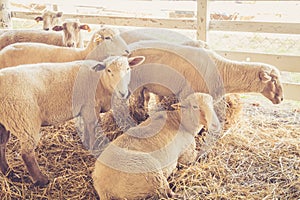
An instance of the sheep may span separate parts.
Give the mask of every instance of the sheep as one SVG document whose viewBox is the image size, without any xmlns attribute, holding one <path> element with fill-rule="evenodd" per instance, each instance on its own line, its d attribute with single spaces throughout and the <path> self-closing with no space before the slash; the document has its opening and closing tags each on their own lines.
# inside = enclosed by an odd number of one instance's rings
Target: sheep
<svg viewBox="0 0 300 200">
<path fill-rule="evenodd" d="M 131 128 L 124 134 L 120 136 L 108 145 L 97 159 L 92 175 L 94 187 L 102 200 L 117 199 L 142 199 L 159 194 L 166 198 L 174 196 L 168 184 L 167 179 L 175 168 L 178 162 L 186 162 L 180 164 L 189 164 L 195 161 L 197 154 L 195 148 L 195 136 L 204 125 L 209 127 L 215 115 L 212 105 L 212 98 L 209 94 L 195 93 L 190 95 L 180 103 L 172 105 L 176 108 L 181 107 L 173 111 L 160 111 L 155 113 L 147 120 L 136 127 Z"/>
<path fill-rule="evenodd" d="M 54 11 L 48 10 L 44 10 L 41 16 L 36 17 L 35 20 L 36 22 L 43 21 L 43 30 L 44 30 L 48 31 L 52 29 L 52 27 L 57 26 L 55 25 L 60 25 L 63 12 Z"/>
<path fill-rule="evenodd" d="M 34 30 L 30 29 L 18 30 L 19 29 L 12 30 L 8 30 L 0 35 L 0 50 L 9 45 L 14 43 L 23 42 L 33 42 L 42 43 L 59 46 L 73 47 L 78 48 L 76 47 L 83 48 L 83 43 L 82 38 L 79 30 L 90 30 L 89 26 L 85 24 L 80 26 L 79 20 L 72 20 L 65 20 L 62 26 L 56 26 L 52 28 L 56 31 L 63 31 L 63 34 L 54 32 L 50 32 L 41 30 Z"/>
<path fill-rule="evenodd" d="M 88 30 L 89 32 L 91 31 L 90 27 L 86 24 L 81 25 L 79 20 L 77 19 L 66 19 L 62 25 L 60 26 L 58 25 L 52 28 L 52 30 L 57 31 L 63 31 L 63 44 L 65 44 L 60 46 L 74 47 L 77 48 L 77 47 L 82 48 L 84 47 L 83 41 L 82 39 L 80 30 Z"/>
<path fill-rule="evenodd" d="M 103 60 L 106 55 L 124 55 L 129 53 L 126 43 L 119 36 L 117 30 L 109 28 L 102 28 L 95 32 L 86 48 L 75 48 L 61 47 L 39 43 L 18 43 L 12 44 L 6 47 L 0 51 L 0 68 L 15 66 L 22 64 L 30 64 L 46 62 L 67 62 L 77 60 L 91 59 L 96 60 Z"/>
<path fill-rule="evenodd" d="M 167 43 L 151 41 L 142 41 L 129 45 L 132 55 L 142 55 L 146 57 L 146 62 L 140 67 L 132 72 L 132 80 L 130 84 L 131 91 L 135 90 L 134 95 L 131 99 L 131 110 L 137 115 L 133 117 L 139 122 L 145 120 L 145 116 L 138 116 L 139 110 L 142 110 L 144 106 L 143 90 L 146 89 L 150 92 L 162 96 L 170 96 L 174 95 L 179 98 L 183 98 L 191 92 L 197 92 L 210 93 L 217 100 L 226 93 L 246 93 L 251 92 L 260 93 L 267 98 L 274 104 L 279 104 L 283 99 L 283 93 L 281 80 L 279 70 L 274 66 L 263 63 L 233 61 L 222 57 L 211 50 Z"/>
<path fill-rule="evenodd" d="M 83 144 L 92 146 L 94 140 L 94 129 L 97 118 L 95 113 L 108 111 L 111 106 L 111 98 L 115 91 L 117 98 L 125 98 L 129 95 L 128 86 L 130 79 L 130 69 L 140 64 L 144 61 L 144 57 L 135 57 L 129 58 L 122 56 L 115 56 L 107 58 L 103 63 L 93 60 L 77 61 L 62 63 L 43 63 L 17 66 L 0 70 L 0 86 L 1 90 L 0 99 L 0 168 L 3 174 L 13 177 L 15 173 L 9 169 L 5 154 L 5 148 L 11 131 L 20 141 L 22 158 L 31 176 L 35 186 L 43 186 L 49 183 L 47 176 L 42 173 L 35 158 L 34 151 L 36 145 L 39 139 L 39 131 L 41 126 L 46 126 L 64 122 L 78 116 L 82 117 L 84 124 Z"/>
<path fill-rule="evenodd" d="M 120 35 L 124 40 L 127 44 L 129 44 L 142 41 L 151 41 L 149 40 L 156 41 L 163 41 L 158 37 L 156 37 L 145 32 L 147 32 L 147 31 L 143 29 L 135 29 L 131 30 L 123 29 L 119 29 L 120 31 Z M 209 49 L 209 45 L 205 42 L 201 40 L 195 40 L 191 39 L 179 34 L 176 34 L 177 38 L 181 38 L 179 40 L 174 41 L 174 43 L 183 45 Z M 168 30 L 159 30 L 158 35 L 162 35 L 162 34 L 166 35 L 170 34 L 170 31 Z"/>
</svg>

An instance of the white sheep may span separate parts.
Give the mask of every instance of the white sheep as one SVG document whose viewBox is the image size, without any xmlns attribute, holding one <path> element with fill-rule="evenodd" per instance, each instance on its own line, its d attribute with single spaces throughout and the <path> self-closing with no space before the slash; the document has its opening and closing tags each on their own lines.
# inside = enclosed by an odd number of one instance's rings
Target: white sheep
<svg viewBox="0 0 300 200">
<path fill-rule="evenodd" d="M 60 26 L 58 25 L 53 27 L 52 30 L 57 31 L 63 31 L 63 44 L 65 44 L 60 46 L 63 46 L 79 48 L 83 48 L 84 46 L 84 44 L 82 38 L 80 29 L 81 30 L 88 30 L 89 32 L 91 31 L 90 27 L 86 24 L 80 24 L 80 21 L 77 19 L 65 19 L 62 25 Z"/>
<path fill-rule="evenodd" d="M 58 31 L 63 31 L 63 33 L 52 32 L 40 30 L 26 29 L 22 30 L 18 29 L 11 30 L 7 30 L 0 35 L 0 50 L 9 45 L 14 43 L 25 42 L 33 42 L 49 44 L 51 45 L 81 48 L 83 47 L 83 43 L 80 30 L 90 30 L 89 26 L 85 24 L 81 25 L 79 21 L 74 19 L 70 19 L 64 21 L 62 26 L 57 26 L 53 27 L 53 30 Z"/>
<path fill-rule="evenodd" d="M 36 22 L 43 21 L 43 30 L 47 30 L 46 31 L 53 29 L 51 28 L 57 25 L 60 25 L 61 23 L 63 12 L 47 10 L 44 10 L 41 16 L 36 17 L 35 20 Z"/>
<path fill-rule="evenodd" d="M 157 30 L 153 32 L 156 33 L 151 35 L 151 34 L 147 33 L 147 30 L 143 29 L 135 29 L 131 30 L 125 29 L 119 29 L 120 31 L 120 35 L 124 40 L 127 44 L 129 44 L 142 41 L 148 41 L 152 40 L 153 41 L 160 41 L 165 42 L 165 41 L 158 37 L 162 35 L 166 35 L 171 34 L 170 38 L 174 32 L 170 32 L 169 30 Z M 194 40 L 187 37 L 183 35 L 177 33 L 176 36 L 176 40 L 173 41 L 173 43 L 178 44 L 189 46 L 197 47 L 201 48 L 205 48 L 209 49 L 209 47 L 207 43 L 203 41 L 199 40 Z M 154 30 L 150 29 L 150 33 Z"/>
<path fill-rule="evenodd" d="M 140 55 L 145 56 L 146 62 L 136 70 L 133 70 L 132 80 L 130 85 L 132 91 L 136 89 L 136 96 L 140 96 L 133 99 L 138 101 L 131 104 L 135 113 L 139 113 L 139 109 L 144 107 L 142 95 L 144 89 L 161 96 L 170 96 L 175 95 L 179 98 L 183 98 L 191 92 L 198 92 L 209 93 L 216 99 L 220 98 L 226 93 L 246 93 L 250 92 L 259 93 L 263 95 L 275 104 L 280 103 L 283 99 L 283 93 L 281 80 L 279 71 L 276 67 L 264 63 L 248 62 L 241 62 L 229 60 L 222 57 L 211 50 L 202 48 L 198 48 L 161 42 L 149 41 L 143 41 L 129 45 L 132 55 Z M 134 118 L 141 118 L 136 121 L 144 121 L 144 116 L 137 116 Z"/>
<path fill-rule="evenodd" d="M 62 47 L 51 45 L 44 44 L 40 43 L 18 43 L 12 44 L 6 47 L 0 51 L 0 68 L 15 66 L 22 64 L 30 64 L 46 62 L 67 62 L 71 61 L 88 59 L 99 60 L 103 60 L 108 55 L 124 55 L 129 53 L 127 45 L 119 35 L 117 29 L 106 28 L 102 28 L 95 32 L 86 48 L 74 48 Z"/>
<path fill-rule="evenodd" d="M 162 195 L 166 198 L 173 196 L 173 193 L 169 187 L 167 179 L 176 167 L 178 161 L 185 162 L 180 164 L 188 164 L 194 162 L 197 156 L 194 137 L 205 124 L 208 128 L 213 119 L 214 113 L 211 95 L 199 93 L 190 94 L 183 102 L 172 106 L 182 109 L 173 111 L 161 111 L 151 115 L 151 118 L 137 126 L 130 129 L 108 145 L 97 159 L 92 177 L 93 177 L 94 187 L 102 200 L 117 199 L 128 199 L 132 200 L 155 196 L 158 194 Z"/>
<path fill-rule="evenodd" d="M 129 58 L 121 56 L 108 57 L 103 64 L 92 60 L 78 61 L 63 63 L 43 63 L 19 66 L 0 70 L 0 86 L 1 90 L 0 97 L 0 149 L 5 149 L 9 136 L 10 132 L 16 136 L 20 141 L 22 158 L 32 178 L 35 185 L 42 186 L 48 184 L 48 178 L 40 170 L 34 155 L 34 150 L 39 140 L 39 133 L 41 126 L 51 125 L 65 122 L 75 117 L 81 116 L 84 123 L 84 143 L 91 146 L 95 140 L 94 131 L 98 113 L 108 111 L 111 106 L 111 98 L 114 92 L 120 98 L 127 98 L 131 67 L 137 66 L 143 62 L 144 57 L 135 57 Z M 7 163 L 4 151 L 0 156 L 0 168 L 3 174 L 7 174 L 10 170 Z M 14 173 L 10 172 L 8 175 L 13 177 Z"/>
</svg>

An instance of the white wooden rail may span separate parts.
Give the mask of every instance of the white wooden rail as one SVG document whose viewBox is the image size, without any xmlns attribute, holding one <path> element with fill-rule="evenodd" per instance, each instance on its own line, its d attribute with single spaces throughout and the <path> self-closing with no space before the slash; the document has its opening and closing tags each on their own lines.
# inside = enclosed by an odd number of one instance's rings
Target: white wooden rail
<svg viewBox="0 0 300 200">
<path fill-rule="evenodd" d="M 82 23 L 97 24 L 104 24 L 124 26 L 149 27 L 164 28 L 169 28 L 190 29 L 197 30 L 197 38 L 205 41 L 209 31 L 225 31 L 248 32 L 263 33 L 286 34 L 300 34 L 300 23 L 263 22 L 243 21 L 229 21 L 225 20 L 209 21 L 208 14 L 208 0 L 197 0 L 197 19 L 177 19 L 155 18 L 137 18 L 121 16 L 88 15 L 72 14 L 64 13 L 64 17 L 69 18 L 78 18 Z M 300 72 L 300 55 L 298 56 L 277 55 L 269 54 L 242 52 L 218 51 L 219 53 L 228 58 L 238 60 L 248 60 L 268 63 L 277 66 L 281 71 L 296 72 Z M 300 101 L 300 84 L 284 83 L 285 96 L 286 98 Z M 31 12 L 12 11 L 11 15 L 15 18 L 32 19 L 41 13 Z"/>
</svg>

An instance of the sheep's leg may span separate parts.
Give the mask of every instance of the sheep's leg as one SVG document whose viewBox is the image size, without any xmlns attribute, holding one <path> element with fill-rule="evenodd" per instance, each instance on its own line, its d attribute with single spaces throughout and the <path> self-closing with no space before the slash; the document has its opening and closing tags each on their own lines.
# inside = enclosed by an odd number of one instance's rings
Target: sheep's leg
<svg viewBox="0 0 300 200">
<path fill-rule="evenodd" d="M 9 139 L 10 135 L 10 132 L 6 130 L 4 126 L 0 124 L 0 166 L 1 172 L 5 175 L 10 171 L 9 168 L 9 166 L 7 162 L 6 155 L 6 149 L 7 143 Z"/>
<path fill-rule="evenodd" d="M 146 111 L 144 105 L 145 100 L 144 95 L 144 89 L 140 89 L 135 91 L 130 99 L 130 113 L 133 119 L 138 123 L 139 123 L 146 120 L 149 116 Z"/>
<path fill-rule="evenodd" d="M 166 178 L 164 176 L 160 178 L 162 178 L 162 188 L 159 188 L 159 193 L 165 198 L 173 198 L 177 196 L 174 192 L 170 189 L 169 184 Z"/>
<path fill-rule="evenodd" d="M 97 107 L 91 106 L 86 106 L 82 111 L 82 116 L 84 124 L 83 143 L 84 146 L 89 149 L 92 150 L 94 145 L 96 136 L 95 135 L 95 131 L 97 123 L 97 119 L 99 118 L 100 108 L 100 106 L 95 106 Z"/>
<path fill-rule="evenodd" d="M 42 173 L 36 160 L 34 150 L 30 150 L 25 152 L 26 151 L 22 150 L 22 158 L 26 166 L 29 173 L 33 180 L 34 184 L 34 186 L 44 186 L 48 184 L 49 182 L 48 177 Z"/>
<path fill-rule="evenodd" d="M 88 149 L 93 150 L 93 148 L 95 141 L 95 129 L 96 125 L 94 124 L 97 122 L 86 122 L 85 125 L 84 135 L 83 139 L 83 143 Z"/>
<path fill-rule="evenodd" d="M 198 153 L 196 149 L 196 142 L 194 139 L 193 142 L 185 149 L 184 150 L 181 155 L 180 155 L 178 159 L 178 163 L 184 165 L 188 165 L 196 161 Z"/>
</svg>

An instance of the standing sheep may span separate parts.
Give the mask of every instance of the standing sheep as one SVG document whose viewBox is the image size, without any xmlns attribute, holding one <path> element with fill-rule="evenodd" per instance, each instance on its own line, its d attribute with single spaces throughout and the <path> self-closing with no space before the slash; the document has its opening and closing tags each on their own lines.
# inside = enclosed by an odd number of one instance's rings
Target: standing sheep
<svg viewBox="0 0 300 200">
<path fill-rule="evenodd" d="M 36 22 L 43 21 L 43 30 L 44 30 L 48 31 L 52 29 L 52 27 L 56 26 L 61 24 L 61 20 L 63 13 L 64 12 L 60 12 L 48 10 L 44 10 L 41 16 L 36 17 L 35 20 Z"/>
<path fill-rule="evenodd" d="M 59 46 L 73 47 L 78 48 L 76 47 L 83 48 L 83 43 L 81 35 L 80 30 L 90 30 L 89 25 L 80 25 L 79 20 L 65 20 L 62 26 L 56 26 L 52 28 L 56 31 L 63 31 L 63 33 L 50 32 L 41 30 L 34 30 L 30 29 L 18 30 L 19 29 L 12 30 L 8 30 L 0 35 L 0 50 L 9 45 L 14 43 L 25 42 L 33 42 L 42 43 Z"/>
<path fill-rule="evenodd" d="M 79 48 L 83 48 L 84 46 L 80 30 L 88 30 L 90 33 L 90 28 L 87 24 L 81 25 L 79 20 L 77 19 L 66 19 L 62 25 L 60 26 L 58 26 L 58 25 L 52 28 L 55 31 L 63 31 L 63 44 L 65 44 L 60 46 L 63 46 Z"/>
<path fill-rule="evenodd" d="M 245 93 L 251 92 L 260 93 L 275 104 L 280 103 L 283 99 L 283 93 L 279 70 L 274 66 L 262 63 L 246 62 L 239 62 L 226 59 L 220 56 L 211 50 L 167 43 L 151 41 L 144 41 L 142 42 L 134 43 L 129 46 L 133 55 L 142 55 L 146 57 L 146 62 L 136 70 L 133 70 L 132 80 L 130 85 L 132 91 L 136 90 L 134 98 L 132 98 L 135 102 L 131 103 L 132 111 L 136 114 L 135 118 L 139 121 L 144 121 L 144 116 L 139 116 L 139 110 L 143 110 L 144 104 L 143 92 L 145 89 L 155 94 L 162 96 L 169 96 L 176 95 L 177 98 L 183 98 L 191 92 L 197 92 L 210 93 L 216 100 L 226 93 Z"/>
<path fill-rule="evenodd" d="M 83 48 L 73 48 L 61 47 L 50 45 L 38 43 L 18 43 L 10 45 L 6 47 L 0 51 L 0 68 L 15 66 L 22 64 L 32 64 L 46 62 L 66 62 L 78 60 L 90 59 L 97 60 L 101 60 L 105 59 L 107 55 L 124 55 L 129 53 L 127 45 L 119 35 L 117 30 L 109 28 L 102 28 L 94 33 L 87 47 Z"/>
<path fill-rule="evenodd" d="M 1 87 L 0 99 L 0 168 L 3 174 L 13 177 L 14 173 L 9 168 L 5 154 L 5 150 L 8 140 L 10 132 L 15 135 L 20 141 L 22 158 L 36 186 L 41 186 L 45 185 L 49 182 L 47 176 L 42 173 L 36 160 L 34 150 L 39 140 L 39 133 L 40 127 L 65 122 L 75 117 L 81 116 L 84 123 L 84 144 L 92 146 L 94 139 L 94 130 L 97 119 L 96 116 L 99 112 L 105 112 L 109 110 L 111 106 L 111 98 L 114 91 L 118 98 L 126 98 L 128 95 L 128 86 L 130 79 L 130 68 L 142 64 L 144 57 L 134 57 L 130 58 L 117 56 L 107 58 L 103 64 L 93 60 L 77 61 L 65 63 L 44 63 L 28 65 L 24 65 L 0 70 L 0 89 Z"/>
<path fill-rule="evenodd" d="M 213 110 L 212 99 L 210 95 L 198 93 L 190 94 L 183 102 L 172 106 L 182 109 L 173 111 L 161 111 L 154 114 L 147 120 L 136 127 L 130 129 L 125 133 L 109 144 L 96 161 L 94 171 L 92 175 L 94 183 L 94 187 L 102 200 L 119 199 L 131 199 L 129 200 L 142 199 L 160 194 L 166 198 L 174 195 L 169 187 L 167 179 L 176 167 L 178 161 L 183 162 L 182 164 L 188 164 L 195 161 L 196 157 L 195 142 L 194 136 L 199 132 L 203 125 L 209 127 L 215 115 Z"/>
</svg>

